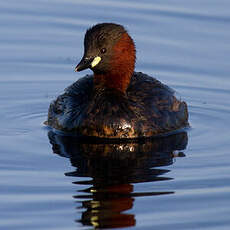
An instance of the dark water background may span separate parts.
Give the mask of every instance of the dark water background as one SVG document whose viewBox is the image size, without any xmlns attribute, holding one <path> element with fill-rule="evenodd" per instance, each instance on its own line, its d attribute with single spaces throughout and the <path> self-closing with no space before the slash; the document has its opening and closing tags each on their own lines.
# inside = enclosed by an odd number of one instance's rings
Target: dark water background
<svg viewBox="0 0 230 230">
<path fill-rule="evenodd" d="M 0 2 L 0 189 L 0 229 L 9 230 L 18 229 L 92 229 L 97 226 L 111 227 L 132 226 L 136 229 L 214 229 L 222 230 L 230 228 L 230 149 L 230 83 L 229 79 L 230 65 L 230 0 L 202 0 L 184 1 L 180 0 L 136 1 L 46 0 L 31 1 L 27 0 L 9 0 Z M 74 73 L 73 69 L 83 52 L 83 37 L 86 29 L 97 22 L 118 22 L 126 26 L 137 44 L 137 61 L 136 70 L 148 73 L 174 88 L 189 105 L 191 129 L 186 133 L 164 140 L 138 145 L 126 144 L 102 145 L 87 145 L 59 137 L 45 128 L 42 123 L 46 118 L 49 103 L 71 83 L 88 72 Z M 97 156 L 104 152 L 103 158 Z"/>
</svg>

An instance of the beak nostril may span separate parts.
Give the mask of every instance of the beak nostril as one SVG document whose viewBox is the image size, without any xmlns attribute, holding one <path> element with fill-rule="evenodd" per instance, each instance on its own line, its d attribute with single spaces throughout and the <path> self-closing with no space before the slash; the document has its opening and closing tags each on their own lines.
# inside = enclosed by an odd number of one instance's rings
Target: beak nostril
<svg viewBox="0 0 230 230">
<path fill-rule="evenodd" d="M 93 59 L 93 57 L 91 55 L 90 57 L 86 57 L 83 59 L 83 63 L 87 63 Z"/>
</svg>

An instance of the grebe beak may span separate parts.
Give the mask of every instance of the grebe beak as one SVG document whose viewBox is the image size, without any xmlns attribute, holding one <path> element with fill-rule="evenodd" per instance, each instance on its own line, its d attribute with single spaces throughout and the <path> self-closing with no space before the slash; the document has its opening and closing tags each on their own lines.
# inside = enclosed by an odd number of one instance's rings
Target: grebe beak
<svg viewBox="0 0 230 230">
<path fill-rule="evenodd" d="M 95 57 L 83 57 L 79 64 L 75 67 L 75 72 L 78 72 L 88 68 L 93 68 L 101 61 L 101 57 L 97 56 Z"/>
<path fill-rule="evenodd" d="M 91 62 L 93 61 L 94 57 L 83 57 L 81 61 L 79 63 L 75 68 L 75 72 L 79 72 L 86 69 L 91 67 Z"/>
</svg>

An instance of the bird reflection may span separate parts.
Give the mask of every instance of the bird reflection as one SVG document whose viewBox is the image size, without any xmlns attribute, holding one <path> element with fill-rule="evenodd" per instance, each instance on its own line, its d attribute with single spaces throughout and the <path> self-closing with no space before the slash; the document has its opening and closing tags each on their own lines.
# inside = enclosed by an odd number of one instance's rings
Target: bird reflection
<svg viewBox="0 0 230 230">
<path fill-rule="evenodd" d="M 74 198 L 77 201 L 78 207 L 82 212 L 81 219 L 77 221 L 87 226 L 92 226 L 96 229 L 126 227 L 135 225 L 135 214 L 123 212 L 133 208 L 135 197 L 140 196 L 148 196 L 172 194 L 175 191 L 154 191 L 153 185 L 153 191 L 135 192 L 133 184 L 147 182 L 165 181 L 173 179 L 164 175 L 171 170 L 160 168 L 166 166 L 173 164 L 175 157 L 181 157 L 186 156 L 181 151 L 186 148 L 188 139 L 186 132 L 182 132 L 166 137 L 151 139 L 144 139 L 134 142 L 124 142 L 93 139 L 75 138 L 77 137 L 59 135 L 53 131 L 49 131 L 48 136 L 54 153 L 69 158 L 72 165 L 76 170 L 72 172 L 65 173 L 66 176 L 76 177 L 76 181 L 72 182 L 80 187 L 83 185 L 84 189 L 78 190 Z"/>
</svg>

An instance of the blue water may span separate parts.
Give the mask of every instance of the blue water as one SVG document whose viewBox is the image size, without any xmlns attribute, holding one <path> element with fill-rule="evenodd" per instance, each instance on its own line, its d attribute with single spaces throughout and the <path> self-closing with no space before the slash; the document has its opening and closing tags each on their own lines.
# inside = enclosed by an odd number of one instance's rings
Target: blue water
<svg viewBox="0 0 230 230">
<path fill-rule="evenodd" d="M 22 1 L 10 0 L 0 2 L 0 128 L 0 229 L 8 230 L 19 229 L 87 229 L 120 227 L 134 229 L 216 229 L 221 230 L 230 228 L 230 164 L 230 131 L 229 127 L 230 111 L 230 83 L 229 79 L 230 67 L 229 63 L 230 57 L 230 4 L 229 0 L 159 1 L 127 1 L 55 0 Z M 137 56 L 136 70 L 149 74 L 175 89 L 180 97 L 189 104 L 191 128 L 174 139 L 158 140 L 150 143 L 134 144 L 92 144 L 78 143 L 74 140 L 58 136 L 46 128 L 43 123 L 46 119 L 49 103 L 69 85 L 83 75 L 89 73 L 89 70 L 77 74 L 72 70 L 82 56 L 84 32 L 88 27 L 99 22 L 114 22 L 123 24 L 136 42 Z"/>
</svg>

